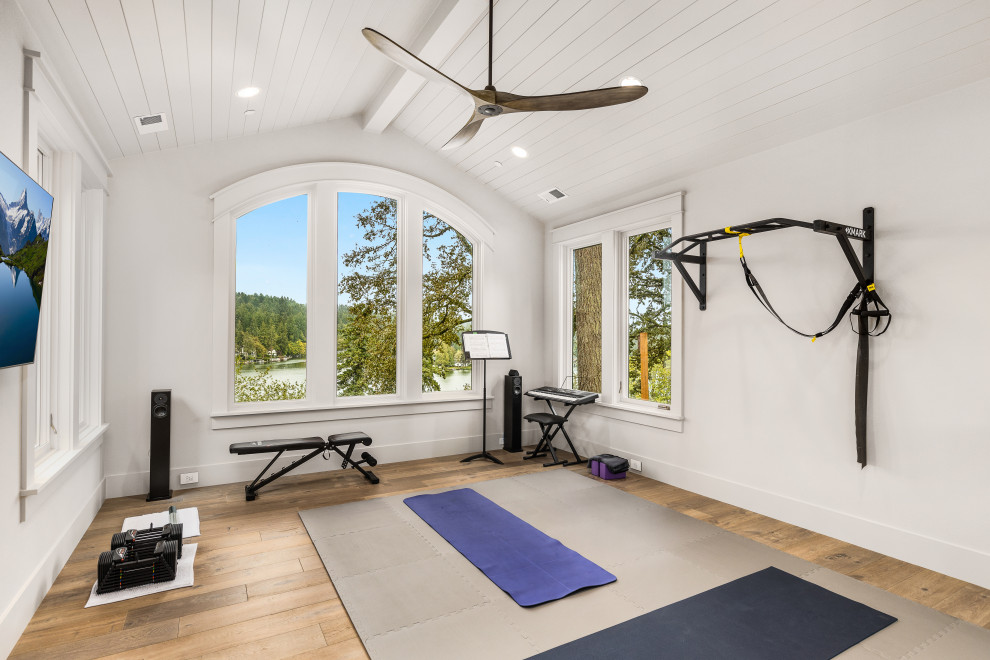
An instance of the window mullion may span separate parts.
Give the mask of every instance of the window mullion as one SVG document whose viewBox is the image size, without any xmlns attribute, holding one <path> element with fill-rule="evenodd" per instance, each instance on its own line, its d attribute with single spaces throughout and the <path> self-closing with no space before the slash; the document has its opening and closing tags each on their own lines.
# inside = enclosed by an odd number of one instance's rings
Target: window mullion
<svg viewBox="0 0 990 660">
<path fill-rule="evenodd" d="M 81 168 L 78 156 L 70 152 L 59 152 L 57 158 L 59 193 L 63 199 L 68 198 L 68 205 L 60 207 L 58 234 L 56 285 L 58 294 L 51 312 L 53 346 L 57 345 L 55 359 L 51 365 L 52 380 L 51 385 L 59 393 L 55 411 L 49 411 L 57 433 L 58 450 L 72 450 L 78 415 L 76 398 L 72 395 L 77 374 L 75 357 L 77 326 L 75 295 L 72 284 L 75 268 L 75 251 L 77 236 L 76 220 L 81 214 Z"/>
<path fill-rule="evenodd" d="M 556 273 L 560 285 L 556 288 L 556 293 L 559 297 L 555 306 L 559 317 L 557 335 L 561 338 L 559 349 L 556 353 L 557 360 L 550 384 L 555 385 L 562 383 L 566 386 L 572 385 L 567 378 L 572 374 L 573 318 L 573 293 L 572 288 L 574 280 L 573 265 L 573 247 L 555 246 L 557 262 Z"/>
<path fill-rule="evenodd" d="M 620 242 L 615 231 L 605 231 L 601 236 L 602 253 L 602 403 L 613 403 L 618 400 L 622 370 L 619 368 L 622 363 L 620 332 L 617 326 L 618 318 L 617 300 L 623 299 L 618 290 L 622 279 L 617 277 L 617 258 Z"/>
<path fill-rule="evenodd" d="M 677 417 L 683 416 L 683 294 L 682 280 L 676 269 L 671 268 L 671 403 L 670 412 Z M 677 213 L 670 216 L 671 240 L 672 242 L 683 235 L 683 213 Z"/>
<path fill-rule="evenodd" d="M 405 400 L 422 399 L 422 340 L 423 254 L 422 250 L 424 201 L 417 196 L 407 195 L 401 202 L 401 212 L 398 232 L 401 249 L 399 260 L 398 341 L 398 389 L 400 397 Z"/>
<path fill-rule="evenodd" d="M 307 306 L 307 400 L 315 404 L 327 403 L 332 405 L 336 396 L 336 370 L 335 366 L 337 278 L 337 224 L 336 219 L 338 187 L 331 183 L 322 183 L 317 185 L 310 204 L 308 241 Z"/>
</svg>

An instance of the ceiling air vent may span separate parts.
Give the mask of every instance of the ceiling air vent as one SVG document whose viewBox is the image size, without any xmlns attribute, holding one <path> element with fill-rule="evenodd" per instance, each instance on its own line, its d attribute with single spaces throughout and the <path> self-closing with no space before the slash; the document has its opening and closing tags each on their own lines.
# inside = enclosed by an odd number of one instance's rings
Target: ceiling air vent
<svg viewBox="0 0 990 660">
<path fill-rule="evenodd" d="M 160 132 L 168 130 L 166 116 L 162 113 L 157 114 L 135 117 L 134 120 L 139 134 L 146 134 Z"/>
<path fill-rule="evenodd" d="M 538 194 L 538 196 L 544 201 L 551 204 L 563 199 L 568 196 L 556 187 Z"/>
</svg>

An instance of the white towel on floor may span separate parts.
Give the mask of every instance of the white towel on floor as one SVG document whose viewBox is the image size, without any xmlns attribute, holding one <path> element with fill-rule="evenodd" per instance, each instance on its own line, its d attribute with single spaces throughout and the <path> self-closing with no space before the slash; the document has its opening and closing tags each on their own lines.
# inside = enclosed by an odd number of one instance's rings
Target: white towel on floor
<svg viewBox="0 0 990 660">
<path fill-rule="evenodd" d="M 182 548 L 182 556 L 177 563 L 176 578 L 172 581 L 142 585 L 104 594 L 96 594 L 97 584 L 95 581 L 85 608 L 106 604 L 179 588 L 193 586 L 194 581 L 193 564 L 198 544 L 184 544 Z"/>
<path fill-rule="evenodd" d="M 161 527 L 169 523 L 169 515 L 167 511 L 126 518 L 122 527 L 122 532 L 132 529 L 143 530 L 150 526 Z M 177 509 L 178 522 L 183 525 L 183 539 L 200 536 L 200 523 L 197 507 Z"/>
</svg>

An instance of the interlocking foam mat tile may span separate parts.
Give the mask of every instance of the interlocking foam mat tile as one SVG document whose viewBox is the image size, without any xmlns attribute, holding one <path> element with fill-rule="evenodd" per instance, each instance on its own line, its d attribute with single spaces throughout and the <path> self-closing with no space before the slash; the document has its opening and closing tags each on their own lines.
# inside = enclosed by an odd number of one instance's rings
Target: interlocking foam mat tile
<svg viewBox="0 0 990 660">
<path fill-rule="evenodd" d="M 410 495 L 454 490 L 447 488 L 410 493 L 299 512 L 366 650 L 374 660 L 526 658 L 760 570 L 773 566 L 900 619 L 842 654 L 840 658 L 990 658 L 990 632 L 879 589 L 679 513 L 568 470 L 557 469 L 470 484 L 474 490 L 617 576 L 617 581 L 535 607 L 520 607 L 403 503 Z"/>
</svg>

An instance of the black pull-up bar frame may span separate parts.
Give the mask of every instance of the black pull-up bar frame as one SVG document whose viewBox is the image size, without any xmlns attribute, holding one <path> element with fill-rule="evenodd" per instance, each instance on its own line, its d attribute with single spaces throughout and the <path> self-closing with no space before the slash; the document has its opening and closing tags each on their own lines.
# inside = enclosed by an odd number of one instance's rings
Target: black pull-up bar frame
<svg viewBox="0 0 990 660">
<path fill-rule="evenodd" d="M 807 229 L 835 237 L 862 290 L 862 296 L 858 305 L 851 313 L 856 316 L 858 343 L 855 382 L 855 420 L 857 461 L 864 468 L 867 462 L 866 443 L 870 323 L 872 317 L 878 322 L 881 316 L 890 316 L 885 308 L 868 309 L 869 304 L 878 302 L 879 298 L 875 293 L 874 241 L 875 219 L 874 207 L 863 209 L 863 226 L 860 228 L 822 220 L 809 222 L 783 218 L 774 218 L 693 234 L 676 239 L 666 249 L 654 251 L 654 258 L 671 261 L 697 299 L 701 310 L 705 310 L 707 305 L 707 243 L 794 227 Z M 687 271 L 686 264 L 698 265 L 699 270 L 696 282 Z M 850 240 L 860 241 L 862 245 L 862 261 L 857 255 Z M 692 253 L 697 247 L 697 254 Z"/>
<path fill-rule="evenodd" d="M 783 218 L 775 218 L 731 226 L 681 237 L 672 242 L 666 249 L 654 251 L 654 258 L 671 261 L 697 299 L 701 310 L 705 310 L 707 306 L 707 242 L 736 238 L 741 235 L 752 235 L 794 227 L 811 229 L 815 232 L 835 236 L 858 281 L 865 287 L 873 282 L 873 241 L 874 209 L 870 207 L 863 210 L 863 227 L 859 228 L 821 220 L 809 222 Z M 862 263 L 857 256 L 849 239 L 861 241 L 864 245 Z M 699 272 L 697 283 L 689 274 L 684 264 L 698 264 Z M 698 254 L 690 254 L 697 247 Z"/>
</svg>

